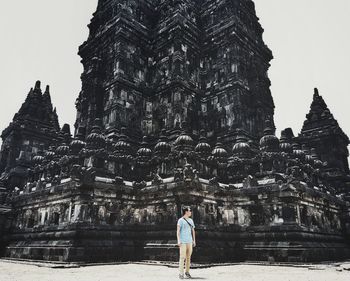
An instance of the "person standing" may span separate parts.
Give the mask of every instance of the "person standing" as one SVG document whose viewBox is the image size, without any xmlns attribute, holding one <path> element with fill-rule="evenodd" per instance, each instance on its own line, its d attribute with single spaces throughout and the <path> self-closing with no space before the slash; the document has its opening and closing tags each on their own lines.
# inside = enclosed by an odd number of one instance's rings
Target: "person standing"
<svg viewBox="0 0 350 281">
<path fill-rule="evenodd" d="M 184 275 L 188 278 L 192 278 L 189 272 L 190 269 L 191 257 L 193 249 L 196 246 L 195 227 L 193 220 L 191 219 L 192 211 L 190 207 L 184 207 L 182 210 L 182 217 L 178 220 L 177 225 L 177 240 L 180 252 L 179 267 L 179 278 L 184 280 Z M 185 269 L 185 274 L 184 271 L 184 263 L 186 260 Z"/>
</svg>

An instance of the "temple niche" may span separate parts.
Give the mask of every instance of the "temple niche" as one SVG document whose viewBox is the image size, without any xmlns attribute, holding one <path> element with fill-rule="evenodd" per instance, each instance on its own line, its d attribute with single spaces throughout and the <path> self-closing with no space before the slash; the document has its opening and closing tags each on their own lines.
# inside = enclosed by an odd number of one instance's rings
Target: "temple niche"
<svg viewBox="0 0 350 281">
<path fill-rule="evenodd" d="M 43 94 L 39 81 L 30 91 L 26 100 L 8 128 L 3 131 L 0 161 L 0 248 L 5 256 L 13 258 L 73 262 L 131 261 L 136 260 L 177 260 L 176 235 L 176 222 L 184 205 L 192 206 L 198 237 L 198 244 L 193 258 L 195 262 L 228 262 L 245 260 L 295 262 L 339 260 L 350 257 L 350 179 L 348 161 L 349 139 L 340 127 L 317 88 L 301 132 L 296 135 L 289 127 L 276 136 L 273 101 L 268 74 L 272 53 L 263 40 L 263 30 L 256 15 L 254 1 L 248 0 L 216 1 L 212 0 L 150 1 L 100 0 L 89 27 L 91 33 L 79 50 L 84 70 L 81 77 L 82 87 L 76 102 L 77 114 L 72 137 L 69 125 L 59 126 L 56 111 L 52 105 L 48 86 Z"/>
</svg>

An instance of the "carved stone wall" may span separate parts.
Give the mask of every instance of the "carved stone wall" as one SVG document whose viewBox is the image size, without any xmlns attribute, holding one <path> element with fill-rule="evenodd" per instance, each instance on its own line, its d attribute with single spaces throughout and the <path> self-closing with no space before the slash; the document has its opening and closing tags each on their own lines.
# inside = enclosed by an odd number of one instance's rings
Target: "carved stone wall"
<svg viewBox="0 0 350 281">
<path fill-rule="evenodd" d="M 81 186 L 78 182 L 69 180 L 60 185 L 52 187 L 48 185 L 42 190 L 27 192 L 14 196 L 15 210 L 11 243 L 7 248 L 7 255 L 13 258 L 22 258 L 73 261 L 130 260 L 153 259 L 177 260 L 175 227 L 182 205 L 191 205 L 193 209 L 193 218 L 196 223 L 198 245 L 194 257 L 196 261 L 207 262 L 230 261 L 250 259 L 261 260 L 274 259 L 280 261 L 315 261 L 328 259 L 342 259 L 350 253 L 343 235 L 343 210 L 350 208 L 343 201 L 310 189 L 302 185 L 282 184 L 271 181 L 259 181 L 258 185 L 239 189 L 224 185 L 213 187 L 204 180 L 190 182 L 172 182 L 155 185 L 147 184 L 143 187 L 136 189 L 128 182 L 117 184 L 107 183 L 106 179 L 98 178 L 95 183 Z M 51 239 L 51 233 L 55 233 Z"/>
</svg>

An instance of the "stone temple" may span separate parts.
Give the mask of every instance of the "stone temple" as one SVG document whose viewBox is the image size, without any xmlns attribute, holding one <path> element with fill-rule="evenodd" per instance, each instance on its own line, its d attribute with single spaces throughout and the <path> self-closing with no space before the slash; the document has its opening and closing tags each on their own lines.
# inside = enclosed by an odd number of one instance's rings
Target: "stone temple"
<svg viewBox="0 0 350 281">
<path fill-rule="evenodd" d="M 273 55 L 262 39 L 263 31 L 257 17 L 252 0 L 100 0 L 89 26 L 90 34 L 79 50 L 83 65 L 82 88 L 76 102 L 77 116 L 72 137 L 69 125 L 59 126 L 57 114 L 51 102 L 49 88 L 42 92 L 40 82 L 36 83 L 10 125 L 3 131 L 0 164 L 0 239 L 3 255 L 10 258 L 70 262 L 130 261 L 137 260 L 176 260 L 178 255 L 176 244 L 176 223 L 183 205 L 191 205 L 197 229 L 198 243 L 192 260 L 196 262 L 224 262 L 249 260 L 302 262 L 346 259 L 350 256 L 350 175 L 348 161 L 348 138 L 339 126 L 317 89 L 301 132 L 295 135 L 290 128 L 283 130 L 280 139 L 275 135 L 274 106 L 267 74 Z"/>
</svg>

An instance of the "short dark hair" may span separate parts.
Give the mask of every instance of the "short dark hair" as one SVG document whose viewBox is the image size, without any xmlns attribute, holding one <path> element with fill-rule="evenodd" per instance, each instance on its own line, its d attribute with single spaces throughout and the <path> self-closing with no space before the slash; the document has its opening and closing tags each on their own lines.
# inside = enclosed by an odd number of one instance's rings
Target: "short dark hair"
<svg viewBox="0 0 350 281">
<path fill-rule="evenodd" d="M 186 206 L 182 208 L 182 214 L 184 215 L 187 211 L 191 211 L 192 210 L 191 207 L 187 206 Z"/>
</svg>

